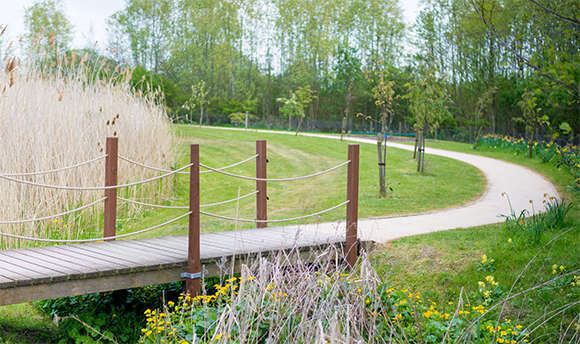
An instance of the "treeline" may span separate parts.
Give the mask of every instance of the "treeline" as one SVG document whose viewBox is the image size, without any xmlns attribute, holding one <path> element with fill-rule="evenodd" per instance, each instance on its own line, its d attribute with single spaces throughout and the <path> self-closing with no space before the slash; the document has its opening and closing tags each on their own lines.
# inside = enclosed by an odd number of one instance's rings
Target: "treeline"
<svg viewBox="0 0 580 344">
<path fill-rule="evenodd" d="M 206 103 L 206 119 L 213 123 L 224 123 L 230 121 L 228 114 L 247 111 L 257 120 L 268 126 L 281 123 L 281 98 L 291 99 L 292 93 L 302 87 L 311 88 L 313 95 L 309 104 L 304 104 L 305 121 L 342 121 L 345 109 L 345 99 L 348 93 L 353 100 L 348 115 L 350 123 L 357 112 L 371 113 L 376 110 L 362 69 L 372 68 L 378 58 L 387 61 L 392 65 L 399 65 L 404 31 L 400 10 L 396 1 L 371 0 L 325 1 L 301 0 L 261 0 L 243 1 L 221 0 L 217 1 L 167 0 L 151 1 L 129 0 L 125 9 L 110 17 L 109 26 L 112 37 L 110 49 L 115 60 L 143 67 L 165 87 L 166 101 L 171 113 L 178 118 L 188 118 L 188 107 L 183 107 L 202 81 L 207 91 L 206 99 L 194 99 L 193 103 L 197 103 L 197 113 L 193 118 L 198 121 L 202 101 Z"/>
<path fill-rule="evenodd" d="M 425 61 L 436 65 L 441 77 L 445 77 L 450 97 L 449 108 L 453 116 L 452 125 L 462 128 L 469 128 L 470 137 L 476 136 L 480 128 L 487 132 L 520 136 L 527 132 L 528 137 L 565 135 L 571 137 L 580 130 L 580 115 L 578 83 L 580 79 L 580 60 L 578 55 L 580 32 L 580 2 L 572 0 L 539 1 L 535 0 L 438 0 L 427 1 L 417 20 L 418 48 Z"/>
<path fill-rule="evenodd" d="M 191 121 L 215 124 L 242 123 L 247 112 L 253 124 L 268 127 L 286 127 L 293 116 L 292 128 L 355 131 L 419 131 L 472 142 L 485 132 L 534 138 L 558 136 L 573 140 L 580 127 L 578 81 L 580 77 L 578 50 L 580 4 L 573 0 L 558 0 L 544 4 L 535 0 L 426 0 L 413 28 L 404 27 L 398 0 L 127 0 L 124 9 L 110 17 L 107 24 L 110 38 L 107 54 L 109 63 L 134 67 L 133 84 L 139 91 L 162 89 L 163 101 L 175 121 Z M 59 22 L 39 18 L 59 9 L 58 0 L 44 0 L 27 9 L 27 25 L 30 37 L 40 30 L 34 18 L 61 46 L 71 32 L 62 16 L 54 16 Z"/>
</svg>

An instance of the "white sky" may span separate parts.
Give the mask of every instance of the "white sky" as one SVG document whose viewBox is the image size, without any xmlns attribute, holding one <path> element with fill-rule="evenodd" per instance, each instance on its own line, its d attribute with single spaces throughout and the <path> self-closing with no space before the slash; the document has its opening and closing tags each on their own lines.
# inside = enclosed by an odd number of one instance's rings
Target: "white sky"
<svg viewBox="0 0 580 344">
<path fill-rule="evenodd" d="M 104 49 L 107 41 L 106 24 L 105 20 L 111 15 L 124 7 L 124 0 L 63 0 L 64 9 L 68 19 L 72 22 L 74 29 L 73 48 L 84 48 L 88 46 L 93 46 L 96 42 L 98 49 Z M 33 0 L 0 0 L 0 24 L 8 26 L 5 35 L 6 41 L 16 41 L 24 32 L 24 9 L 37 1 Z M 406 24 L 411 25 L 414 21 L 419 9 L 419 0 L 400 0 L 400 4 L 403 10 Z"/>
</svg>

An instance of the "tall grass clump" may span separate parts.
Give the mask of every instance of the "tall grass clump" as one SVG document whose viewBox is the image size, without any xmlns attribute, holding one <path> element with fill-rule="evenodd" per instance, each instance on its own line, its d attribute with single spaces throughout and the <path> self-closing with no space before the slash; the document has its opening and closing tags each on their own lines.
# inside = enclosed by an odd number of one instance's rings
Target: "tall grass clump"
<svg viewBox="0 0 580 344">
<path fill-rule="evenodd" d="M 269 260 L 264 259 L 242 269 L 241 277 L 234 276 L 206 289 L 204 295 L 193 297 L 183 293 L 179 298 L 167 300 L 163 308 L 144 310 L 146 325 L 141 330 L 140 343 L 397 343 L 533 343 L 539 331 L 546 326 L 554 326 L 565 329 L 553 336 L 554 342 L 567 342 L 578 339 L 578 330 L 573 328 L 578 319 L 576 313 L 579 303 L 574 301 L 556 305 L 551 309 L 547 309 L 544 317 L 532 320 L 509 309 L 523 297 L 539 289 L 557 286 L 574 299 L 579 292 L 573 272 L 563 269 L 550 280 L 531 287 L 517 284 L 517 288 L 509 289 L 489 274 L 481 281 L 470 281 L 479 288 L 474 294 L 461 291 L 457 300 L 440 304 L 409 289 L 400 289 L 389 286 L 387 276 L 378 276 L 366 256 L 362 256 L 356 269 L 351 271 L 335 260 L 342 254 L 331 247 L 311 263 L 299 260 L 297 251 L 287 255 L 282 253 Z"/>
<path fill-rule="evenodd" d="M 37 61 L 22 63 L 14 58 L 5 58 L 0 73 L 0 173 L 13 173 L 43 171 L 72 165 L 104 155 L 106 136 L 119 136 L 119 153 L 149 165 L 167 167 L 172 163 L 172 137 L 167 116 L 163 107 L 159 105 L 155 94 L 144 95 L 133 92 L 129 83 L 131 72 L 118 69 L 108 70 L 104 63 L 87 63 L 88 55 L 78 56 L 73 53 L 41 62 Z M 103 191 L 69 191 L 48 189 L 20 184 L 0 179 L 0 220 L 25 219 L 50 215 L 80 206 L 103 196 Z M 84 215 L 72 215 L 57 221 L 36 222 L 23 225 L 0 225 L 0 231 L 32 236 L 66 238 L 86 237 L 91 230 L 98 234 L 99 220 L 102 209 L 100 205 L 91 210 L 84 211 Z M 34 176 L 14 177 L 39 183 L 75 186 L 99 186 L 104 184 L 104 160 L 63 172 Z M 119 182 L 138 180 L 151 173 L 119 161 Z M 149 196 L 163 189 L 157 185 L 136 189 L 120 191 L 121 195 L 139 193 L 140 197 Z M 2 247 L 15 247 L 24 243 L 0 238 Z"/>
<path fill-rule="evenodd" d="M 508 233 L 516 235 L 521 235 L 525 237 L 533 244 L 538 244 L 541 240 L 544 233 L 549 230 L 559 229 L 564 227 L 567 214 L 575 206 L 564 199 L 560 199 L 544 194 L 543 205 L 546 211 L 542 213 L 536 213 L 532 200 L 530 200 L 532 207 L 532 213 L 525 209 L 518 214 L 513 209 L 508 195 L 504 193 L 503 196 L 507 199 L 510 209 L 510 215 L 502 215 L 505 219 L 505 227 Z"/>
</svg>

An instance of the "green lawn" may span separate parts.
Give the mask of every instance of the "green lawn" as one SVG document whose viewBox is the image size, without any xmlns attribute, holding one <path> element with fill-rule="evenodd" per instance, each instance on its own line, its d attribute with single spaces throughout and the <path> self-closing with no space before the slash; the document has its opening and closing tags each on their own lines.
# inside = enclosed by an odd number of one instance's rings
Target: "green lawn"
<svg viewBox="0 0 580 344">
<path fill-rule="evenodd" d="M 361 144 L 360 161 L 359 218 L 415 213 L 461 205 L 479 197 L 485 188 L 485 181 L 480 171 L 470 165 L 446 158 L 433 156 L 428 158 L 427 175 L 418 175 L 410 152 L 397 149 L 389 149 L 387 163 L 387 181 L 392 189 L 387 198 L 378 198 L 378 175 L 375 145 Z M 189 144 L 200 143 L 200 160 L 207 165 L 215 167 L 225 166 L 255 154 L 255 139 L 266 139 L 268 143 L 268 177 L 273 178 L 289 177 L 305 175 L 326 169 L 346 160 L 348 143 L 320 138 L 239 131 L 228 131 L 180 125 L 175 127 L 178 138 L 176 167 L 188 164 Z M 272 182 L 268 184 L 268 217 L 274 219 L 300 216 L 331 207 L 344 201 L 346 197 L 346 166 L 328 174 L 304 180 L 291 182 Z M 215 173 L 201 174 L 201 204 L 236 198 L 239 191 L 242 196 L 255 190 L 255 182 L 237 179 Z M 176 210 L 143 209 L 144 213 L 133 221 L 120 223 L 119 233 L 130 232 L 168 220 L 184 212 Z M 235 224 L 229 221 L 203 216 L 201 225 L 204 232 L 251 228 L 252 224 L 245 223 Z M 175 205 L 187 205 L 188 176 L 179 176 L 174 179 L 172 199 L 161 203 Z M 185 234 L 185 220 L 143 235 L 153 236 Z M 249 197 L 239 202 L 239 218 L 255 218 L 255 197 Z M 309 223 L 345 219 L 345 210 L 340 208 L 326 214 L 296 223 Z M 204 209 L 209 212 L 235 217 L 237 203 L 230 203 L 225 205 Z M 239 174 L 255 177 L 255 162 L 251 161 L 228 171 Z"/>
<path fill-rule="evenodd" d="M 520 281 L 514 286 L 514 292 L 520 291 L 555 277 L 552 270 L 552 265 L 563 266 L 566 273 L 580 269 L 580 249 L 578 245 L 580 241 L 580 211 L 577 205 L 570 212 L 566 223 L 562 228 L 546 232 L 539 244 L 531 244 L 524 235 L 516 232 L 508 232 L 503 224 L 498 224 L 439 232 L 400 239 L 382 246 L 374 253 L 372 258 L 374 265 L 384 278 L 389 280 L 393 286 L 413 290 L 442 304 L 457 300 L 462 287 L 463 294 L 473 298 L 478 292 L 478 281 L 485 281 L 486 275 L 493 275 L 504 291 L 508 291 L 519 274 L 523 271 Z M 475 151 L 467 144 L 452 142 L 429 142 L 426 147 L 448 149 L 506 160 L 526 166 L 548 177 L 557 187 L 562 195 L 568 200 L 576 204 L 580 201 L 579 195 L 569 187 L 573 182 L 573 177 L 563 169 L 542 162 L 538 159 L 532 159 L 505 151 Z M 541 288 L 529 294 L 527 298 L 518 298 L 508 304 L 506 316 L 512 318 L 520 318 L 520 322 L 528 322 L 542 317 L 544 312 L 578 300 L 579 294 L 578 286 L 572 288 L 569 284 L 560 288 L 551 286 Z M 484 254 L 490 259 L 494 259 L 495 271 L 478 271 L 478 265 Z M 558 328 L 562 314 L 550 322 L 548 329 L 539 332 L 545 334 Z M 580 312 L 580 307 L 576 306 L 564 313 L 567 321 Z M 549 244 L 547 243 L 568 230 L 568 232 Z M 531 260 L 529 267 L 524 272 L 524 268 Z"/>
</svg>

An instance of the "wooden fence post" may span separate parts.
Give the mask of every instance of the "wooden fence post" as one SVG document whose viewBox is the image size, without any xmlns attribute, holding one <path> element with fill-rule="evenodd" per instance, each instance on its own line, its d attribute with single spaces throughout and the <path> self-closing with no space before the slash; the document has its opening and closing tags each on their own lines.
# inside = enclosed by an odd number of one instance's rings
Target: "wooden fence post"
<svg viewBox="0 0 580 344">
<path fill-rule="evenodd" d="M 348 149 L 348 159 L 350 162 L 348 163 L 347 184 L 347 198 L 348 202 L 346 212 L 346 260 L 349 267 L 353 267 L 355 264 L 358 257 L 358 238 L 357 234 L 358 226 L 358 194 L 359 172 L 359 144 L 349 144 Z"/>
<path fill-rule="evenodd" d="M 117 185 L 118 177 L 117 178 L 118 168 L 118 137 L 107 137 L 106 142 L 105 182 L 105 186 L 112 186 Z M 106 198 L 104 202 L 104 238 L 116 236 L 117 199 L 117 189 L 111 188 L 113 189 L 106 189 L 104 193 Z"/>
<path fill-rule="evenodd" d="M 190 212 L 189 219 L 188 244 L 188 264 L 186 272 L 180 276 L 186 279 L 186 292 L 192 297 L 198 296 L 201 291 L 201 285 L 200 281 L 201 277 L 200 248 L 200 201 L 199 144 L 192 144 L 190 150 L 192 166 L 190 168 L 190 181 L 189 208 Z"/>
<path fill-rule="evenodd" d="M 256 195 L 257 204 L 256 202 L 256 220 L 267 220 L 267 182 L 258 180 L 256 182 L 256 189 L 258 192 Z M 256 178 L 267 178 L 267 145 L 266 140 L 256 140 L 256 154 L 258 155 L 256 161 Z M 267 222 L 258 222 L 257 225 L 258 228 L 263 228 L 267 227 Z"/>
</svg>

